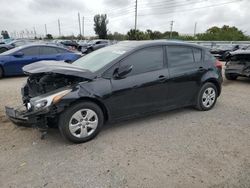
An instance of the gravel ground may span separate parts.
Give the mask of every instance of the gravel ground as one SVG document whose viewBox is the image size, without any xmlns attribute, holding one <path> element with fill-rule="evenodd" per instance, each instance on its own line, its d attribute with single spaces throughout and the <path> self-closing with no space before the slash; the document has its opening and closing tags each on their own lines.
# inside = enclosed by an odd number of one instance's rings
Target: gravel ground
<svg viewBox="0 0 250 188">
<path fill-rule="evenodd" d="M 50 131 L 45 140 L 40 140 L 40 133 L 36 130 L 28 128 L 17 128 L 5 118 L 3 110 L 5 105 L 17 105 L 20 101 L 20 87 L 27 78 L 24 77 L 0 79 L 0 187 L 33 187 L 116 187 L 189 187 L 210 187 L 214 188 L 221 187 L 237 187 L 250 188 L 250 79 L 240 79 L 236 81 L 225 81 L 222 94 L 213 110 L 206 112 L 201 112 L 188 108 L 163 113 L 143 118 L 106 126 L 96 139 L 84 144 L 73 145 L 64 140 L 56 129 Z"/>
</svg>

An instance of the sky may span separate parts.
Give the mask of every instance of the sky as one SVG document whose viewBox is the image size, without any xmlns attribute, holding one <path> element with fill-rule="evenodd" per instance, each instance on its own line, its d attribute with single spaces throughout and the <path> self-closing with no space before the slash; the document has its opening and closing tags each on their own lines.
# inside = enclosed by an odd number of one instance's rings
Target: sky
<svg viewBox="0 0 250 188">
<path fill-rule="evenodd" d="M 107 14 L 109 22 L 108 29 L 111 32 L 117 32 L 125 34 L 129 30 L 135 26 L 135 0 L 8 0 L 0 0 L 0 30 L 7 30 L 10 34 L 18 36 L 21 33 L 26 36 L 33 36 L 35 30 L 37 35 L 45 36 L 45 23 L 47 28 L 47 32 L 55 36 L 59 36 L 58 19 L 60 20 L 61 30 L 61 35 L 79 35 L 78 11 L 80 13 L 81 23 L 84 16 L 84 36 L 94 36 L 93 23 L 93 17 L 97 14 Z M 250 25 L 247 20 L 250 16 L 250 0 L 159 0 L 137 0 L 138 10 L 137 28 L 145 31 L 146 29 L 157 30 L 162 32 L 170 30 L 170 24 L 173 20 L 173 30 L 183 34 L 193 34 L 195 25 L 197 23 L 196 33 L 205 32 L 209 27 L 226 25 L 235 26 L 250 36 Z"/>
</svg>

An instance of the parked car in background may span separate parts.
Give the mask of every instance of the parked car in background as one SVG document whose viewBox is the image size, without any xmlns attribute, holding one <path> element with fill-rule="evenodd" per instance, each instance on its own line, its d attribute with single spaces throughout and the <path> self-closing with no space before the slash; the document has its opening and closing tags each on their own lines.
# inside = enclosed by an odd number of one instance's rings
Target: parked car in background
<svg viewBox="0 0 250 188">
<path fill-rule="evenodd" d="M 79 45 L 78 44 L 76 41 L 72 40 L 63 40 L 59 42 L 68 48 L 72 50 L 77 50 Z"/>
<path fill-rule="evenodd" d="M 226 58 L 229 52 L 235 51 L 239 49 L 240 48 L 239 45 L 221 45 L 223 46 L 218 46 L 210 50 L 210 53 L 214 55 L 217 59 L 222 61 L 226 61 Z"/>
<path fill-rule="evenodd" d="M 250 50 L 237 50 L 237 51 L 229 53 L 228 59 L 226 63 L 225 72 L 225 77 L 229 80 L 235 80 L 239 77 L 250 77 Z"/>
<path fill-rule="evenodd" d="M 22 88 L 23 102 L 26 107 L 23 111 L 8 107 L 6 107 L 6 113 L 11 120 L 18 125 L 37 126 L 45 131 L 49 125 L 58 125 L 60 132 L 69 140 L 73 142 L 85 142 L 95 137 L 99 132 L 105 122 L 112 122 L 133 117 L 141 116 L 182 107 L 193 106 L 202 111 L 206 111 L 213 108 L 217 99 L 221 92 L 222 77 L 221 72 L 222 64 L 211 55 L 207 49 L 199 46 L 180 42 L 154 41 L 131 41 L 127 42 L 122 42 L 93 52 L 79 59 L 72 64 L 53 62 L 40 62 L 25 66 L 24 70 L 29 76 L 27 84 Z"/>
<path fill-rule="evenodd" d="M 111 44 L 109 40 L 99 39 L 95 40 L 92 40 L 87 43 L 83 45 L 81 45 L 81 52 L 84 53 L 89 53 L 93 51 L 107 46 Z"/>
<path fill-rule="evenodd" d="M 32 44 L 30 45 L 26 45 L 9 50 L 1 54 L 0 55 L 0 78 L 4 76 L 21 75 L 23 74 L 23 69 L 22 71 L 23 66 L 39 61 L 44 60 L 49 60 L 64 61 L 69 63 L 74 61 L 81 57 L 81 54 L 77 53 L 75 53 L 66 49 L 52 45 L 38 44 Z"/>
<path fill-rule="evenodd" d="M 0 54 L 13 48 L 14 48 L 14 46 L 7 44 L 0 44 Z"/>
</svg>

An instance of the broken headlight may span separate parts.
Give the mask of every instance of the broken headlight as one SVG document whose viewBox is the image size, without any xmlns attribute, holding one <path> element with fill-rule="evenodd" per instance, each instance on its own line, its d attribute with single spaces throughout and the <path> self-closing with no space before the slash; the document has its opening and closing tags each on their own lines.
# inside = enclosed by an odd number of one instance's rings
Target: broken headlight
<svg viewBox="0 0 250 188">
<path fill-rule="evenodd" d="M 50 95 L 44 96 L 42 96 L 36 97 L 30 100 L 30 102 L 34 110 L 40 110 L 50 106 L 57 103 L 66 95 L 70 92 L 71 92 L 71 89 L 66 89 L 68 90 L 64 90 Z"/>
</svg>

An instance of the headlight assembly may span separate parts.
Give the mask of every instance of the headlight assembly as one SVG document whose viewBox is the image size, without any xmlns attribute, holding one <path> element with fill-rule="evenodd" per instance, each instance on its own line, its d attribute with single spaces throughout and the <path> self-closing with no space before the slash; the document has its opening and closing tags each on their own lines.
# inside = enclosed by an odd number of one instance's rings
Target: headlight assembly
<svg viewBox="0 0 250 188">
<path fill-rule="evenodd" d="M 50 105 L 58 103 L 62 98 L 70 92 L 71 92 L 71 89 L 66 89 L 68 90 L 65 90 L 55 93 L 54 94 L 42 97 L 40 96 L 41 97 L 36 97 L 32 99 L 31 98 L 31 103 L 34 109 L 35 110 L 39 110 L 50 106 Z"/>
</svg>

